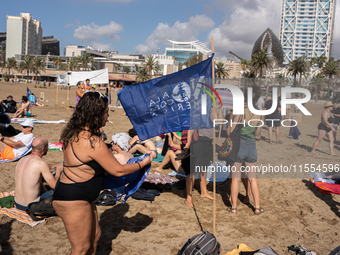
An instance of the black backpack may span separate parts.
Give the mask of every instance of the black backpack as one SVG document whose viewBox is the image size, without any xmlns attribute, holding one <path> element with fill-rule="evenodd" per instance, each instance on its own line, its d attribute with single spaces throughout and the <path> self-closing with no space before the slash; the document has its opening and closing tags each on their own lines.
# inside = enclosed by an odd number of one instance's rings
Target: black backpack
<svg viewBox="0 0 340 255">
<path fill-rule="evenodd" d="M 211 233 L 207 231 L 205 231 L 200 234 L 198 234 L 188 239 L 186 242 L 178 252 L 177 255 L 194 255 L 198 254 L 203 255 L 219 255 L 221 251 L 220 244 L 217 240 L 215 236 Z"/>
<path fill-rule="evenodd" d="M 57 216 L 52 204 L 53 202 L 53 196 L 51 196 L 46 198 L 40 199 L 40 201 L 39 202 L 35 202 L 28 204 L 28 208 L 26 211 L 27 214 L 31 217 L 33 221 L 38 221 L 51 216 Z"/>
</svg>

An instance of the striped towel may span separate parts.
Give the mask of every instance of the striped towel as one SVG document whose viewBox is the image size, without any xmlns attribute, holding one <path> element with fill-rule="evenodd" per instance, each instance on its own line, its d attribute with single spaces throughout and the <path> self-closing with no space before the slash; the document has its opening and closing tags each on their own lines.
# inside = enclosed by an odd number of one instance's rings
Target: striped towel
<svg viewBox="0 0 340 255">
<path fill-rule="evenodd" d="M 45 221 L 46 219 L 46 218 L 40 221 L 33 221 L 29 215 L 24 211 L 20 210 L 16 208 L 10 208 L 0 207 L 0 214 L 2 214 L 6 215 L 11 218 L 15 219 L 21 222 L 29 225 L 32 227 L 33 227 Z M 9 196 L 14 196 L 14 191 L 10 192 L 0 192 L 0 198 L 6 197 Z"/>
</svg>

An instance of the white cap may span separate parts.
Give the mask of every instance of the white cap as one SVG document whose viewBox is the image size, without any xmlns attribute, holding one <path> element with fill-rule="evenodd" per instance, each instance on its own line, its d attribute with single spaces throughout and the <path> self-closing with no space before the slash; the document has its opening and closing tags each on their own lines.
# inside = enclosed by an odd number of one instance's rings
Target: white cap
<svg viewBox="0 0 340 255">
<path fill-rule="evenodd" d="M 20 123 L 22 126 L 28 126 L 34 128 L 34 125 L 32 120 L 30 119 L 26 119 L 24 122 Z"/>
</svg>

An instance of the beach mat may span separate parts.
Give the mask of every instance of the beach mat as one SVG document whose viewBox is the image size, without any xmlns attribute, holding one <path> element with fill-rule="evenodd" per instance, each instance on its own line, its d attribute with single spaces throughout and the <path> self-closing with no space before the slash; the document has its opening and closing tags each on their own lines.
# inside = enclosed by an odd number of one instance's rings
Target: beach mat
<svg viewBox="0 0 340 255">
<path fill-rule="evenodd" d="M 314 182 L 313 178 L 311 181 L 313 182 L 313 183 L 321 193 L 326 194 L 339 194 L 340 196 L 340 184 L 327 183 L 321 182 Z"/>
<path fill-rule="evenodd" d="M 1 163 L 11 162 L 16 161 L 30 153 L 32 149 L 32 147 L 29 148 L 29 149 L 20 156 L 14 159 L 6 160 L 8 159 L 1 159 L 0 162 Z"/>
<path fill-rule="evenodd" d="M 39 221 L 33 221 L 29 215 L 24 211 L 20 210 L 16 208 L 10 208 L 0 207 L 0 214 L 6 215 L 11 218 L 15 219 L 21 222 L 29 225 L 32 227 L 33 227 L 44 222 L 47 218 L 44 219 Z M 12 192 L 0 192 L 0 198 L 6 197 L 9 196 L 14 196 L 14 191 L 10 191 Z"/>
<path fill-rule="evenodd" d="M 48 146 L 48 150 L 58 151 L 62 151 L 62 143 L 60 142 L 56 142 L 58 143 L 49 143 Z"/>
<path fill-rule="evenodd" d="M 52 124 L 67 123 L 65 120 L 65 119 L 57 121 L 48 121 L 36 119 L 30 119 L 34 122 L 32 123 L 39 124 Z M 11 118 L 11 123 L 21 123 L 28 119 L 26 118 L 13 118 L 12 120 Z"/>
</svg>

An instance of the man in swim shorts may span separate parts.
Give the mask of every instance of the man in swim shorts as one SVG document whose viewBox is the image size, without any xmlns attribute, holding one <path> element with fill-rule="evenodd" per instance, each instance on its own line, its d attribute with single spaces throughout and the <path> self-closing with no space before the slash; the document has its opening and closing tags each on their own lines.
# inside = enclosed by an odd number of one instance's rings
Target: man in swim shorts
<svg viewBox="0 0 340 255">
<path fill-rule="evenodd" d="M 15 172 L 15 204 L 18 209 L 26 211 L 28 204 L 34 202 L 39 201 L 40 195 L 47 191 L 42 182 L 42 177 L 53 190 L 57 181 L 51 172 L 49 166 L 42 158 L 47 153 L 48 149 L 48 142 L 46 138 L 42 137 L 38 137 L 33 140 L 32 145 L 32 153 L 28 156 L 24 157 L 20 159 L 16 167 Z"/>
</svg>

